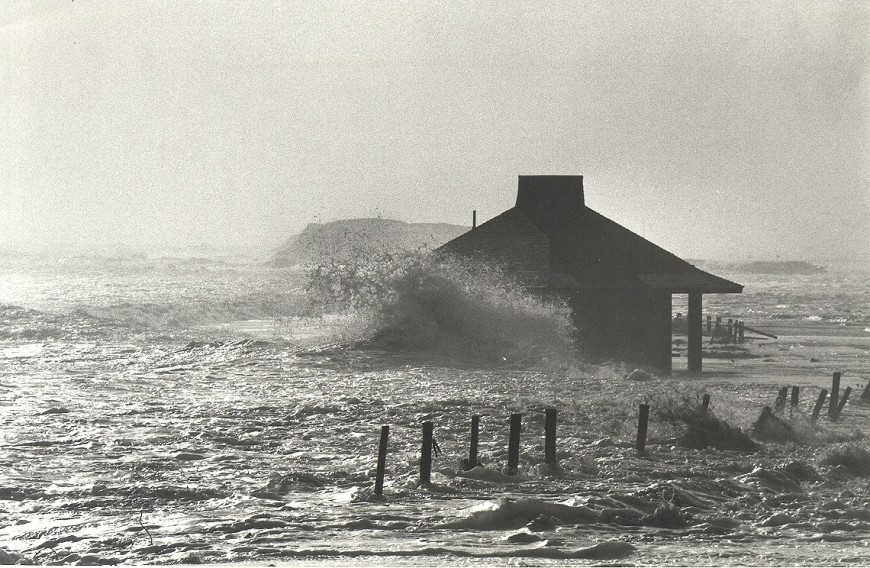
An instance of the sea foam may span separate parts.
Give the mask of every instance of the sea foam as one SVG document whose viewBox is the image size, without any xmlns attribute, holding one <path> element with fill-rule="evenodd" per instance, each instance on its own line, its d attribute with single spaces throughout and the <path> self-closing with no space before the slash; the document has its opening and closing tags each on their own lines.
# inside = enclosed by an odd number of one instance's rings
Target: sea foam
<svg viewBox="0 0 870 568">
<path fill-rule="evenodd" d="M 558 298 L 544 298 L 527 291 L 496 266 L 470 262 L 462 259 L 417 253 L 397 255 L 386 255 L 349 262 L 321 264 L 311 270 L 308 290 L 314 304 L 320 305 L 324 313 L 353 312 L 367 321 L 363 339 L 378 347 L 395 350 L 437 352 L 453 356 L 520 365 L 530 362 L 552 361 L 567 362 L 574 358 L 573 326 L 568 305 Z"/>
</svg>

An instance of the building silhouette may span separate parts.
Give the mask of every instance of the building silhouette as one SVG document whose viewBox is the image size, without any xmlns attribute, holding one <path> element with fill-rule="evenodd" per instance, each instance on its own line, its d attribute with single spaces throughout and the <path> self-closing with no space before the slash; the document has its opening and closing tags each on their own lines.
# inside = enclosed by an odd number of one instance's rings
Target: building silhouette
<svg viewBox="0 0 870 568">
<path fill-rule="evenodd" d="M 587 207 L 584 201 L 582 176 L 520 176 L 516 206 L 441 246 L 438 251 L 500 264 L 529 289 L 543 295 L 558 295 L 567 299 L 572 309 L 580 349 L 594 356 L 616 359 L 652 367 L 668 373 L 671 369 L 671 311 L 673 294 L 688 294 L 688 369 L 694 372 L 701 371 L 702 295 L 706 293 L 741 293 L 743 286 L 701 270 Z"/>
</svg>

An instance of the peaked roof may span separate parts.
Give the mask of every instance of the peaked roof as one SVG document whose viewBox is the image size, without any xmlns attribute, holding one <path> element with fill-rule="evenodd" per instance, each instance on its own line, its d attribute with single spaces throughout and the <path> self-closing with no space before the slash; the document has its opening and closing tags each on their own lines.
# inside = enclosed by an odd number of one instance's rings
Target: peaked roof
<svg viewBox="0 0 870 568">
<path fill-rule="evenodd" d="M 492 219 L 448 242 L 437 250 L 465 256 L 478 257 L 501 264 L 529 288 L 573 289 L 642 289 L 666 291 L 672 293 L 741 293 L 743 286 L 701 270 L 584 205 L 581 176 L 521 176 L 517 205 Z"/>
</svg>

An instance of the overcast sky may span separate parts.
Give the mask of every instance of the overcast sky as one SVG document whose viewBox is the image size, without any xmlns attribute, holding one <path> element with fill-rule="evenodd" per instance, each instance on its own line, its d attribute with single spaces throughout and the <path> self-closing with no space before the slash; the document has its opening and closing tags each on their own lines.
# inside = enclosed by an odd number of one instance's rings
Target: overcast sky
<svg viewBox="0 0 870 568">
<path fill-rule="evenodd" d="M 0 244 L 21 246 L 126 244 L 146 248 L 206 243 L 275 246 L 310 222 L 369 216 L 470 225 L 472 208 L 483 221 L 513 206 L 519 174 L 583 174 L 587 205 L 679 255 L 690 257 L 820 259 L 870 254 L 870 46 L 870 17 L 867 2 L 775 1 L 615 2 L 477 2 L 192 2 L 2 1 L 0 15 Z"/>
</svg>

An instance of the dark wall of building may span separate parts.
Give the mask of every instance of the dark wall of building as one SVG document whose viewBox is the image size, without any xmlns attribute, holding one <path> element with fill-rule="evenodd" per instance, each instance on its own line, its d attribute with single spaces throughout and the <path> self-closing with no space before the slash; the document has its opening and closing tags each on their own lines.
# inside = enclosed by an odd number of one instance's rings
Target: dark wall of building
<svg viewBox="0 0 870 568">
<path fill-rule="evenodd" d="M 671 296 L 669 292 L 634 290 L 591 290 L 574 292 L 568 298 L 573 310 L 579 349 L 594 358 L 619 360 L 656 368 L 664 372 L 671 372 Z"/>
</svg>

